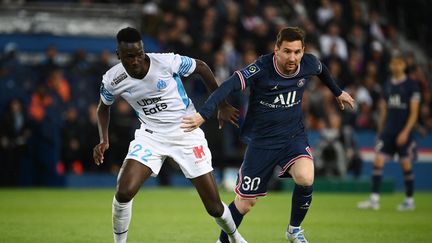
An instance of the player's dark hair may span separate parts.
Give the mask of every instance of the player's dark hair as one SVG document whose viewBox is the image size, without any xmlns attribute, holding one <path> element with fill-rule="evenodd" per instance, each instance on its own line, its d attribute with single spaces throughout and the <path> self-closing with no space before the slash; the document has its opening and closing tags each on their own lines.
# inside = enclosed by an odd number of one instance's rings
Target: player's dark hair
<svg viewBox="0 0 432 243">
<path fill-rule="evenodd" d="M 291 42 L 299 40 L 302 42 L 302 46 L 304 46 L 304 43 L 305 33 L 301 28 L 297 27 L 287 27 L 280 30 L 277 36 L 276 44 L 279 48 L 280 47 L 283 41 L 287 41 Z"/>
<path fill-rule="evenodd" d="M 141 36 L 139 32 L 139 31 L 134 28 L 130 27 L 128 27 L 121 29 L 117 34 L 117 43 L 120 44 L 121 42 L 132 43 L 138 42 L 142 40 Z"/>
</svg>

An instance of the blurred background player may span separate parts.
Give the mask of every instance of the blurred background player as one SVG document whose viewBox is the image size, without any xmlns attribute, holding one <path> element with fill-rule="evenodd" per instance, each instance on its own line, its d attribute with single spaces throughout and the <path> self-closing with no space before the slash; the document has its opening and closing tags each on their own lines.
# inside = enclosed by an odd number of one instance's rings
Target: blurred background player
<svg viewBox="0 0 432 243">
<path fill-rule="evenodd" d="M 312 200 L 314 173 L 314 164 L 303 120 L 303 113 L 301 104 L 306 82 L 313 76 L 318 76 L 334 95 L 342 110 L 346 104 L 353 108 L 355 102 L 350 95 L 338 87 L 326 67 L 312 54 L 304 53 L 304 31 L 297 27 L 287 27 L 280 30 L 274 48 L 274 52 L 260 57 L 255 62 L 235 73 L 216 90 L 209 98 L 203 107 L 194 115 L 185 117 L 183 127 L 188 131 L 192 131 L 200 126 L 204 121 L 209 119 L 219 103 L 223 101 L 232 92 L 250 87 L 249 106 L 241 134 L 243 141 L 248 144 L 242 165 L 238 173 L 236 189 L 236 199 L 228 206 L 238 227 L 244 216 L 257 203 L 257 198 L 266 195 L 268 183 L 276 166 L 282 167 L 279 177 L 292 177 L 295 183 L 292 199 L 291 219 L 286 232 L 286 238 L 292 242 L 297 243 L 307 242 L 300 226 L 308 210 Z M 228 243 L 228 236 L 222 231 L 217 242 Z"/>
<path fill-rule="evenodd" d="M 409 78 L 406 72 L 406 61 L 400 54 L 392 58 L 390 65 L 391 76 L 384 89 L 383 99 L 380 102 L 380 108 L 378 128 L 377 133 L 379 138 L 376 147 L 376 155 L 373 166 L 372 183 L 372 192 L 368 201 L 358 202 L 358 207 L 362 209 L 372 209 L 377 210 L 380 208 L 379 199 L 380 188 L 382 177 L 382 173 L 385 161 L 393 158 L 397 153 L 404 176 L 406 199 L 396 208 L 401 211 L 410 210 L 415 210 L 413 194 L 414 194 L 414 176 L 412 168 L 412 161 L 414 157 L 415 143 L 413 133 L 413 128 L 417 121 L 420 104 L 420 92 L 417 82 Z"/>
<path fill-rule="evenodd" d="M 141 123 L 141 128 L 136 130 L 135 138 L 130 144 L 128 153 L 118 175 L 117 188 L 112 207 L 114 242 L 126 242 L 128 229 L 132 214 L 132 200 L 143 184 L 151 176 L 157 176 L 165 160 L 168 156 L 178 163 L 186 178 L 189 178 L 196 189 L 208 213 L 213 217 L 222 230 L 230 235 L 230 242 L 246 242 L 241 236 L 237 230 L 229 209 L 221 200 L 212 174 L 211 155 L 203 131 L 199 129 L 191 133 L 184 133 L 180 128 L 182 116 L 196 112 L 193 104 L 186 94 L 180 77 L 185 77 L 195 73 L 199 74 L 203 79 L 210 92 L 217 88 L 217 84 L 213 74 L 204 62 L 184 56 L 176 55 L 172 53 L 165 54 L 145 53 L 140 33 L 136 29 L 128 27 L 120 30 L 117 35 L 117 54 L 121 62 L 107 71 L 103 78 L 100 90 L 100 100 L 97 113 L 100 143 L 94 147 L 94 159 L 97 166 L 104 162 L 104 153 L 109 147 L 108 127 L 110 118 L 110 107 L 118 95 L 126 100 L 136 112 Z M 238 111 L 227 103 L 223 103 L 220 107 L 220 117 L 233 122 L 238 118 Z"/>
</svg>

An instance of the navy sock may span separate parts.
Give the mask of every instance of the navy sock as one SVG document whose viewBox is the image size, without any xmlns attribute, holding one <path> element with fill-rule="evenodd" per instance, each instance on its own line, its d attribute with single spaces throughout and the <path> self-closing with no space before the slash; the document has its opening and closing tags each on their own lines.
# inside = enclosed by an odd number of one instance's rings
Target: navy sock
<svg viewBox="0 0 432 243">
<path fill-rule="evenodd" d="M 412 171 L 413 170 L 409 170 L 404 172 L 405 188 L 406 197 L 413 197 L 414 191 L 414 175 Z"/>
<path fill-rule="evenodd" d="M 291 217 L 290 221 L 290 225 L 295 227 L 299 227 L 304 219 L 312 201 L 312 198 L 313 186 L 301 186 L 296 184 L 293 191 L 292 200 Z"/>
<path fill-rule="evenodd" d="M 372 193 L 378 193 L 380 192 L 380 188 L 382 177 L 382 169 L 377 167 L 375 167 L 373 168 L 372 183 Z"/>
<path fill-rule="evenodd" d="M 243 219 L 244 215 L 241 214 L 236 207 L 233 200 L 228 207 L 229 208 L 232 215 L 234 221 L 237 227 L 238 228 L 241 223 Z M 229 243 L 228 235 L 223 231 L 221 229 L 221 232 L 219 238 L 222 243 Z"/>
</svg>

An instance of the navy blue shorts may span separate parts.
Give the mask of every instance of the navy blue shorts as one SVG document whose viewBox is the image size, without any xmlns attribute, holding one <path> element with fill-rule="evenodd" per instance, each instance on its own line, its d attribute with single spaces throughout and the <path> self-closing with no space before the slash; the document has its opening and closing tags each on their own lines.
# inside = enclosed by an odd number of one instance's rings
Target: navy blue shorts
<svg viewBox="0 0 432 243">
<path fill-rule="evenodd" d="M 238 174 L 235 190 L 236 194 L 244 198 L 253 198 L 267 195 L 267 186 L 268 182 L 272 176 L 276 166 L 280 166 L 282 170 L 278 176 L 282 178 L 291 176 L 288 173 L 289 168 L 300 158 L 308 158 L 313 160 L 307 137 L 296 137 L 293 141 L 284 148 L 272 149 L 264 149 L 250 146 L 246 149 L 244 160 Z"/>
<path fill-rule="evenodd" d="M 384 134 L 382 135 L 381 135 L 377 144 L 376 149 L 379 152 L 391 157 L 395 155 L 396 154 L 398 154 L 399 158 L 403 159 L 404 158 L 410 158 L 410 159 L 414 158 L 415 148 L 415 142 L 412 135 L 409 137 L 407 143 L 400 147 L 396 145 L 397 134 L 393 135 L 390 135 Z"/>
</svg>

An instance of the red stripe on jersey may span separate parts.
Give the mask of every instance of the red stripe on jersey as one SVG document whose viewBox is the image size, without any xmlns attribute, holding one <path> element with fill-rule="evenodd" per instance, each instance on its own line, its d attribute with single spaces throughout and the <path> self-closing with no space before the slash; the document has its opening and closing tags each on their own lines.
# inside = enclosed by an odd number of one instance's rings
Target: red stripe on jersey
<svg viewBox="0 0 432 243">
<path fill-rule="evenodd" d="M 244 90 L 246 85 L 245 86 L 245 81 L 243 76 L 240 71 L 235 71 L 235 73 L 237 73 L 240 79 L 241 83 L 241 90 Z"/>
<path fill-rule="evenodd" d="M 310 147 L 308 145 L 305 150 L 307 151 L 309 155 L 313 158 L 312 151 Z"/>
</svg>

